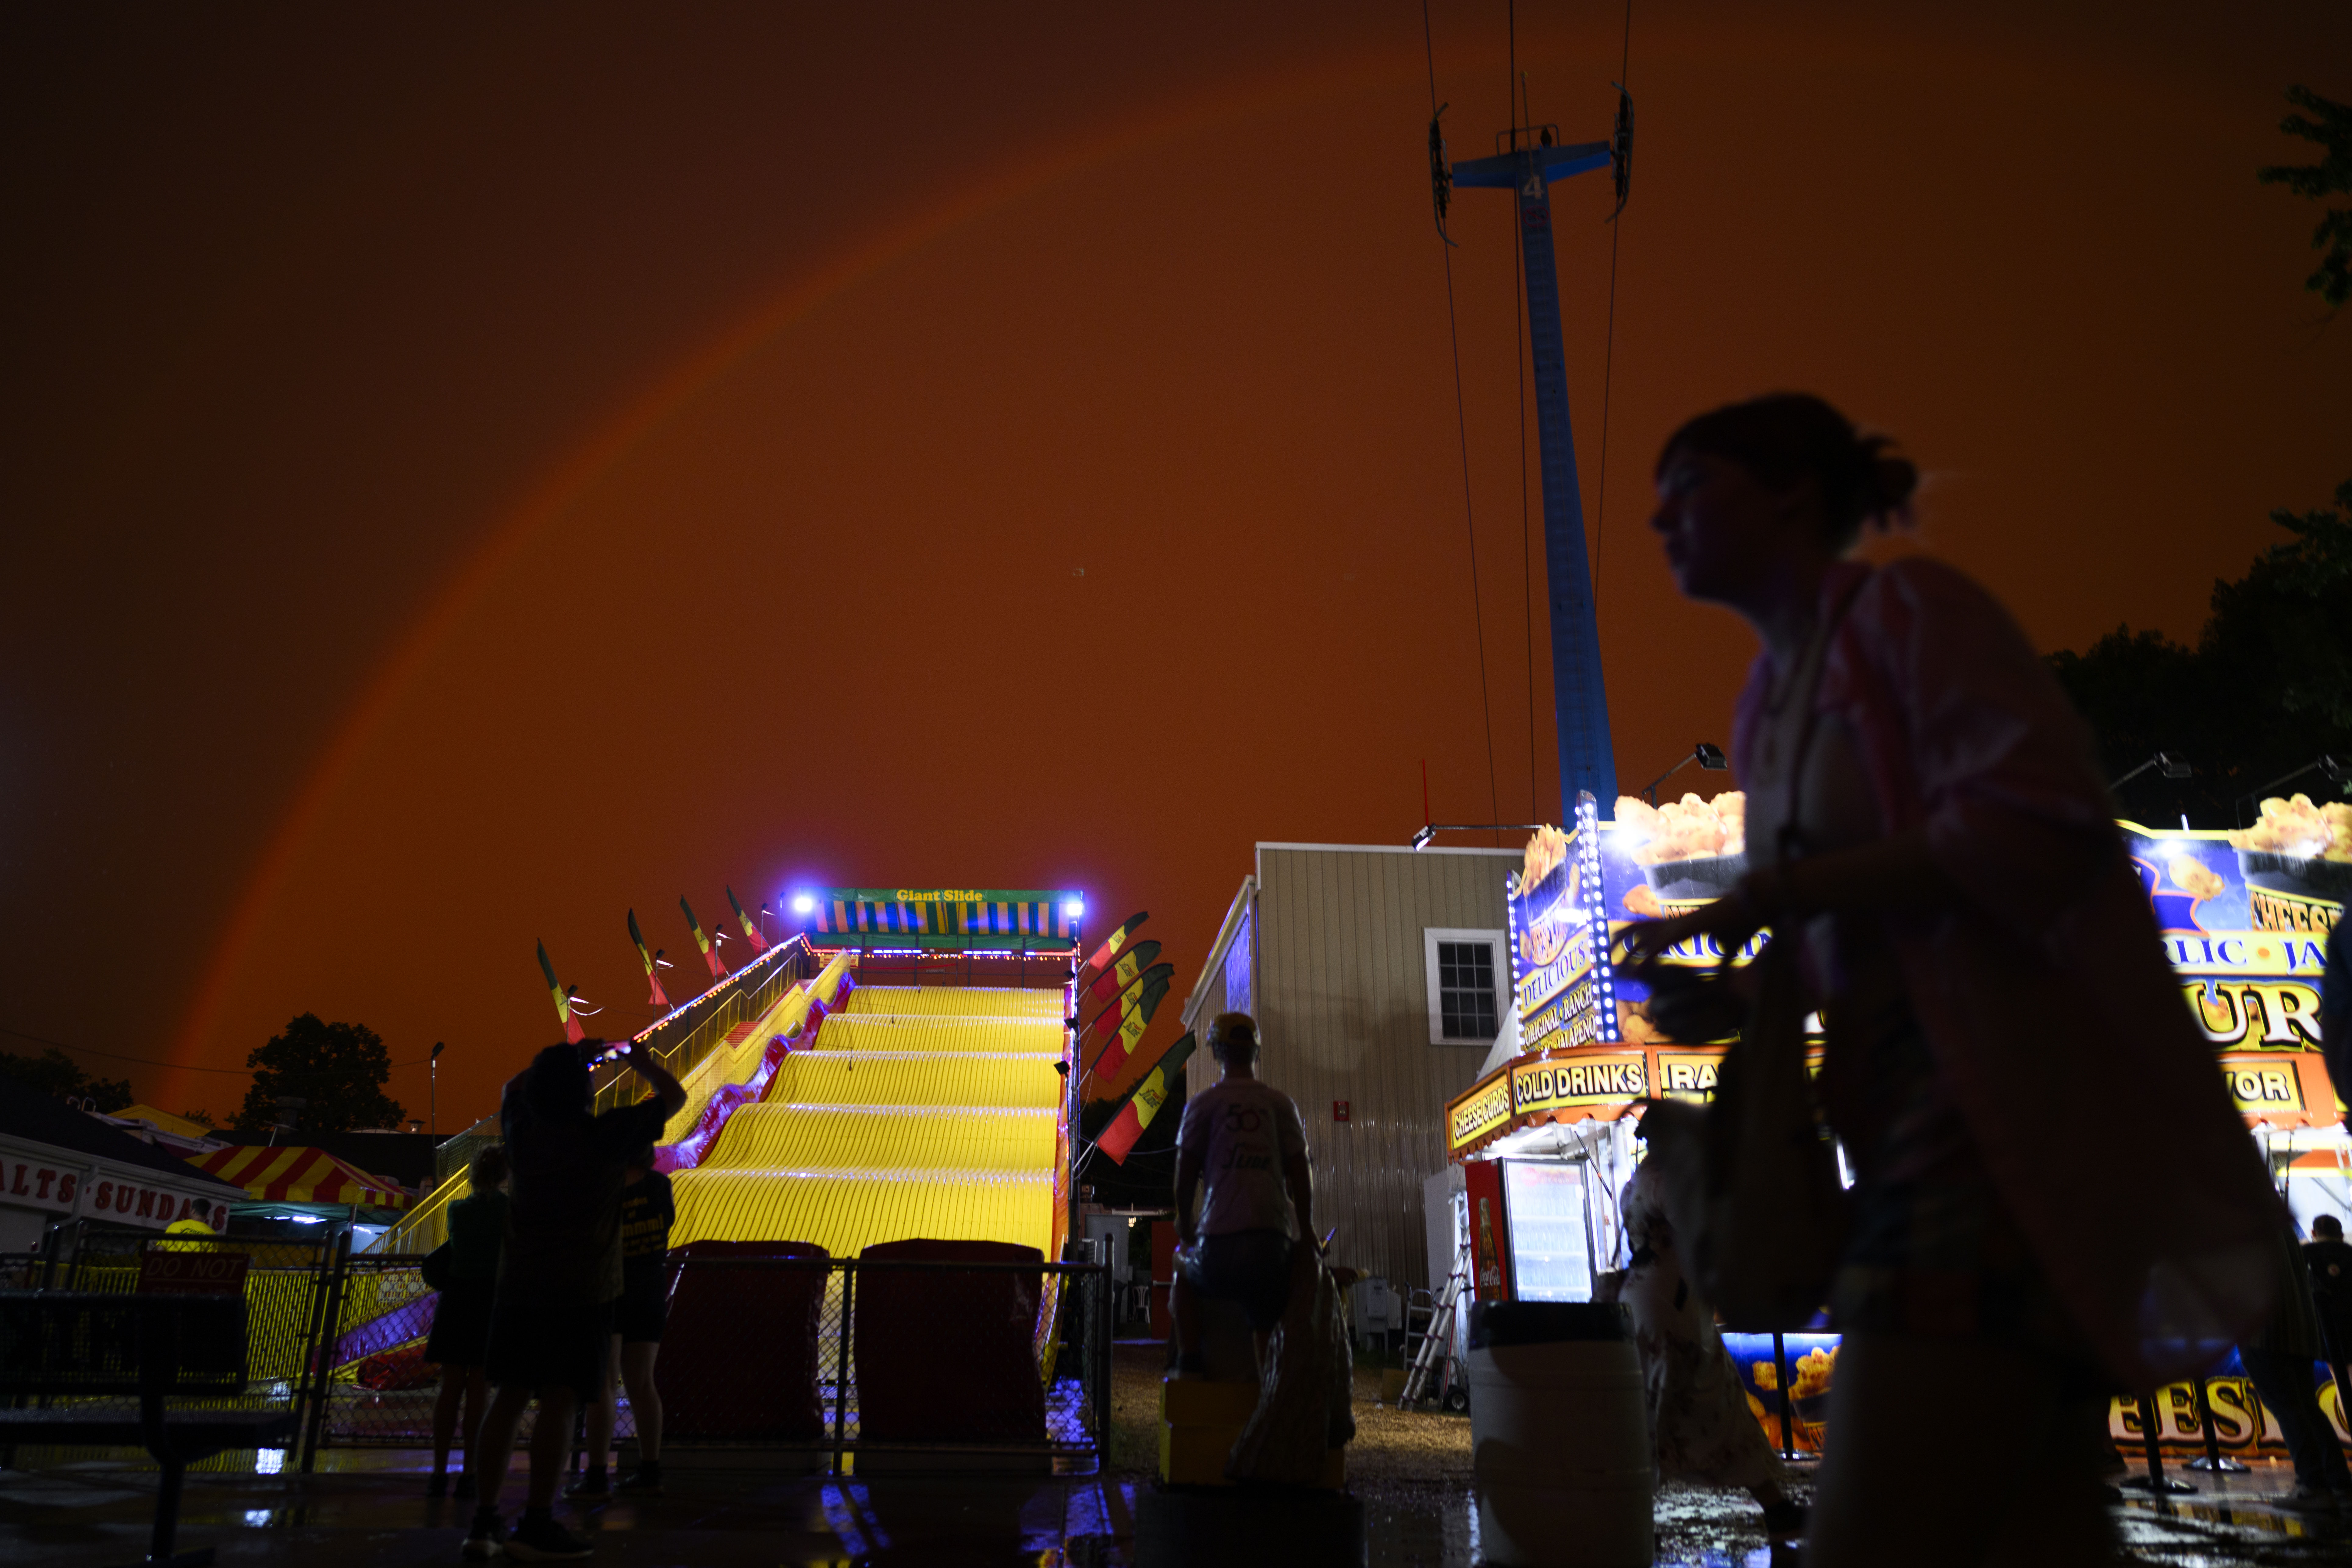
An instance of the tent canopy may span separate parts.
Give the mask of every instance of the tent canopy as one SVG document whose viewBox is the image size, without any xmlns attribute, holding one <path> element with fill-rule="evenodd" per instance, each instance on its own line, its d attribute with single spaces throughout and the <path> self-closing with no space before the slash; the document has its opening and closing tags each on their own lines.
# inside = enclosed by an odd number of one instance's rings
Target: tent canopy
<svg viewBox="0 0 2352 1568">
<path fill-rule="evenodd" d="M 109 1114 L 118 1120 L 139 1121 L 163 1131 L 191 1140 L 208 1140 L 219 1136 L 215 1131 L 193 1121 L 140 1103 Z"/>
<path fill-rule="evenodd" d="M 191 1156 L 189 1163 L 245 1189 L 250 1198 L 266 1201 L 358 1205 L 362 1207 L 396 1210 L 408 1207 L 413 1199 L 394 1183 L 362 1172 L 320 1149 L 302 1146 L 257 1147 L 241 1145 Z"/>
</svg>

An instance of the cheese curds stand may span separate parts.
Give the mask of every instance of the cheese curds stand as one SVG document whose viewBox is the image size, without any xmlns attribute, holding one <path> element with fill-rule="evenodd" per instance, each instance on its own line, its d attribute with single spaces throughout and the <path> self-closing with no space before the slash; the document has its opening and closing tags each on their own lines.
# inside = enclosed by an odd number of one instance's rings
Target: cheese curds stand
<svg viewBox="0 0 2352 1568">
<path fill-rule="evenodd" d="M 1627 924 L 1676 914 L 1719 898 L 1746 872 L 1744 797 L 1733 792 L 1653 806 L 1622 797 L 1613 821 L 1601 822 L 1592 797 L 1580 795 L 1570 827 L 1538 829 L 1507 885 L 1515 1015 L 1479 1078 L 1444 1108 L 1449 1158 L 1463 1167 L 1454 1203 L 1454 1242 L 1476 1300 L 1589 1300 L 1596 1273 L 1622 1265 L 1616 1196 L 1641 1154 L 1633 1132 L 1644 1098 L 1709 1100 L 1727 1043 L 1688 1045 L 1665 1039 L 1650 1025 L 1647 987 L 1606 962 Z M 2252 827 L 2235 830 L 2158 829 L 2119 824 L 2188 1006 L 2213 1046 L 2217 1068 L 2302 1225 L 2325 1213 L 2352 1219 L 2352 1147 L 2321 1050 L 2320 994 L 2326 936 L 2352 896 L 2352 804 L 2268 799 Z M 1818 1451 L 1838 1341 L 1828 1331 L 1789 1335 L 1778 1359 L 1770 1334 L 1725 1334 L 1752 1408 L 1775 1444 Z M 2232 1359 L 2206 1380 L 2215 1436 L 2223 1450 L 2284 1449 L 2277 1427 Z M 2168 1447 L 2204 1451 L 2193 1388 L 2186 1382 L 2158 1394 L 2159 1436 Z M 2322 1405 L 2345 1441 L 2352 1436 L 2333 1383 L 2315 1368 Z M 1723 956 L 1711 943 L 1692 942 L 1665 955 L 1669 963 L 1708 966 Z M 2117 1403 L 2110 1425 L 2118 1440 L 2139 1440 L 2137 1409 Z M 1822 1047 L 1818 1016 L 1807 1020 L 1815 1070 Z M 2052 1107 L 2054 1118 L 2096 1113 L 2096 1107 Z M 1751 962 L 1767 934 L 1732 959 Z"/>
</svg>

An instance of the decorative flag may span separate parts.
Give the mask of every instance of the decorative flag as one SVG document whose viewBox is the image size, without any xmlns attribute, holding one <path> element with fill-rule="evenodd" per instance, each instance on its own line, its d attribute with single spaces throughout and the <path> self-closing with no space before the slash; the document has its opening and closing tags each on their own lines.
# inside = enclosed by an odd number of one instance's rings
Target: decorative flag
<svg viewBox="0 0 2352 1568">
<path fill-rule="evenodd" d="M 678 903 L 688 921 L 691 931 L 714 980 L 724 978 L 727 972 L 714 946 L 700 926 L 698 919 L 683 895 Z"/>
<path fill-rule="evenodd" d="M 666 1012 L 671 1005 L 660 984 L 657 967 L 667 967 L 658 952 L 649 952 L 632 909 L 628 911 L 627 925 L 630 937 L 639 954 L 649 985 L 648 1004 Z"/>
<path fill-rule="evenodd" d="M 1173 1078 L 1195 1049 L 1196 1037 L 1190 1031 L 1171 1045 L 1097 1139 L 1097 1148 L 1121 1165 L 1139 1136 L 1169 1097 Z"/>
<path fill-rule="evenodd" d="M 1108 963 L 1132 932 L 1150 918 L 1148 911 L 1139 911 L 1112 931 L 1081 968 L 1076 978 L 1082 988 L 1090 983 L 1090 976 Z"/>
<path fill-rule="evenodd" d="M 1095 982 L 1090 990 L 1091 996 L 1098 1003 L 1107 1001 L 1130 985 L 1139 973 L 1152 965 L 1161 949 L 1161 943 L 1156 941 L 1147 941 L 1135 945 L 1120 954 L 1109 972 Z"/>
<path fill-rule="evenodd" d="M 572 1016 L 567 992 L 558 980 L 543 942 L 540 940 L 537 948 L 538 958 L 560 1021 L 563 1025 L 566 1041 L 576 1045 L 585 1039 L 584 1032 Z"/>
<path fill-rule="evenodd" d="M 1081 1047 L 1089 1037 L 1098 1042 L 1107 1042 L 1115 1037 L 1139 1003 L 1142 994 L 1157 984 L 1164 986 L 1173 979 L 1172 963 L 1160 963 L 1138 973 L 1113 994 L 1111 999 L 1078 1031 Z"/>
<path fill-rule="evenodd" d="M 769 944 L 755 922 L 745 911 L 742 906 L 729 885 L 725 889 L 731 907 L 755 953 L 764 952 Z"/>
<path fill-rule="evenodd" d="M 1140 991 L 1124 1009 L 1113 1033 L 1103 1033 L 1104 1044 L 1089 1071 L 1091 1084 L 1103 1090 L 1120 1075 L 1172 983 L 1173 965 L 1160 965 L 1142 975 Z"/>
</svg>

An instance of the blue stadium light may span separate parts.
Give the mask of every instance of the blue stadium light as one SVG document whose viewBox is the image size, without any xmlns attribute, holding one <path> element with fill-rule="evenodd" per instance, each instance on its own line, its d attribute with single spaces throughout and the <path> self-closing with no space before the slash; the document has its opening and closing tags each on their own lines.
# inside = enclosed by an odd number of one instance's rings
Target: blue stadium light
<svg viewBox="0 0 2352 1568">
<path fill-rule="evenodd" d="M 1082 919 L 1085 911 L 1084 900 L 1070 900 L 1064 904 L 1063 912 L 1066 918 L 1075 921 Z"/>
<path fill-rule="evenodd" d="M 812 913 L 815 908 L 815 900 L 813 895 L 806 893 L 794 895 L 791 905 L 796 914 L 805 915 Z"/>
</svg>

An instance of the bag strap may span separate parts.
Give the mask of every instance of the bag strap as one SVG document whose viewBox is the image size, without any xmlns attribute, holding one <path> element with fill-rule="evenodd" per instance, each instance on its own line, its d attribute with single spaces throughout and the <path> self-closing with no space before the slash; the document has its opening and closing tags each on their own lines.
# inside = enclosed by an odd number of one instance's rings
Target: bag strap
<svg viewBox="0 0 2352 1568">
<path fill-rule="evenodd" d="M 1802 692 L 1791 691 L 1787 700 L 1801 701 L 1798 739 L 1781 782 L 1782 807 L 1774 842 L 1778 863 L 1800 857 L 1803 837 L 1798 820 L 1800 794 L 1810 750 L 1819 728 L 1818 692 L 1832 648 L 1850 609 L 1875 574 L 1867 571 L 1840 596 L 1802 657 L 1803 662 L 1791 679 L 1802 681 Z"/>
</svg>

